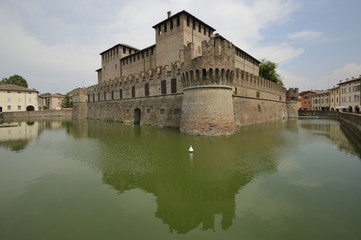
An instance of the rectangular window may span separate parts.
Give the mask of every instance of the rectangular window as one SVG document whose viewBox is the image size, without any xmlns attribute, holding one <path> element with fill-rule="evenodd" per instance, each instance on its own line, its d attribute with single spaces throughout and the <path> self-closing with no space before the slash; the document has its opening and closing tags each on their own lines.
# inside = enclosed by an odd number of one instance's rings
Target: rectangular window
<svg viewBox="0 0 361 240">
<path fill-rule="evenodd" d="M 171 79 L 171 93 L 177 93 L 177 79 Z"/>
<path fill-rule="evenodd" d="M 167 22 L 165 22 L 164 25 L 164 32 L 167 32 Z"/>
<path fill-rule="evenodd" d="M 119 89 L 119 99 L 122 99 L 123 98 L 122 89 Z"/>
<path fill-rule="evenodd" d="M 170 28 L 172 31 L 173 27 L 173 19 L 171 19 L 170 22 Z"/>
<path fill-rule="evenodd" d="M 190 24 L 190 18 L 191 17 L 187 16 L 187 25 L 189 28 Z"/>
<path fill-rule="evenodd" d="M 8 105 L 7 108 L 7 110 L 11 110 L 11 105 Z"/>
<path fill-rule="evenodd" d="M 132 86 L 131 92 L 133 99 L 135 96 L 135 86 Z"/>
<path fill-rule="evenodd" d="M 175 109 L 174 111 L 174 115 L 181 115 L 181 109 Z"/>
<path fill-rule="evenodd" d="M 165 109 L 160 109 L 160 113 L 161 115 L 165 115 Z"/>
<path fill-rule="evenodd" d="M 103 97 L 105 101 L 106 99 L 106 92 L 104 92 Z"/>
<path fill-rule="evenodd" d="M 145 96 L 149 96 L 149 83 L 146 83 L 145 86 L 145 90 L 144 88 L 145 94 Z"/>
<path fill-rule="evenodd" d="M 98 101 L 100 101 L 100 91 L 98 94 Z"/>
<path fill-rule="evenodd" d="M 7 102 L 10 103 L 11 102 L 11 98 L 9 97 L 7 97 Z"/>
<path fill-rule="evenodd" d="M 192 22 L 193 28 L 194 31 L 196 28 L 196 22 L 194 18 Z"/>
<path fill-rule="evenodd" d="M 21 105 L 18 105 L 18 110 L 21 110 Z"/>
<path fill-rule="evenodd" d="M 161 94 L 164 95 L 167 93 L 166 88 L 166 80 L 162 80 L 164 81 L 161 81 Z"/>
<path fill-rule="evenodd" d="M 181 17 L 177 16 L 177 25 L 179 28 L 180 24 L 180 18 Z"/>
<path fill-rule="evenodd" d="M 114 98 L 114 91 L 112 89 L 111 94 L 111 100 L 115 99 Z"/>
</svg>

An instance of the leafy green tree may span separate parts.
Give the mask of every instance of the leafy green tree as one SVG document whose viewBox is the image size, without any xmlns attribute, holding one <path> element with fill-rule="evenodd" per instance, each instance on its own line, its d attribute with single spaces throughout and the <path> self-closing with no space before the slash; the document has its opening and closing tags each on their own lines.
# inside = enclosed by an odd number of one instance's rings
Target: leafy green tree
<svg viewBox="0 0 361 240">
<path fill-rule="evenodd" d="M 24 87 L 28 88 L 26 87 L 28 87 L 28 83 L 27 82 L 22 76 L 16 74 L 12 76 L 11 76 L 8 78 L 3 78 L 0 82 L 0 84 L 12 84 Z"/>
<path fill-rule="evenodd" d="M 61 103 L 62 108 L 72 108 L 73 106 L 72 97 L 68 94 L 67 93 L 62 101 L 62 105 Z"/>
<path fill-rule="evenodd" d="M 260 64 L 259 67 L 259 76 L 269 80 L 273 82 L 282 86 L 283 86 L 283 83 L 279 74 L 276 72 L 277 64 L 273 62 L 266 59 L 262 59 Z"/>
</svg>

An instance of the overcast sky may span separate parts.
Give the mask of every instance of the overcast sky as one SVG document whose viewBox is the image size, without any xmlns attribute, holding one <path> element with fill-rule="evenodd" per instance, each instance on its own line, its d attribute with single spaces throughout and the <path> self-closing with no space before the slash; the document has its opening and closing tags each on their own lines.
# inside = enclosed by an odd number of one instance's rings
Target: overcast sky
<svg viewBox="0 0 361 240">
<path fill-rule="evenodd" d="M 30 88 L 34 88 L 40 92 L 65 93 L 75 88 L 97 84 L 96 70 L 102 65 L 99 53 L 119 43 L 125 43 L 141 49 L 155 44 L 154 25 L 165 19 L 168 11 L 175 13 L 185 10 L 215 28 L 217 32 L 237 46 L 258 59 L 266 58 L 277 63 L 279 72 L 286 88 L 299 87 L 300 91 L 315 89 L 320 90 L 330 88 L 340 81 L 361 75 L 361 22 L 360 18 L 361 0 L 224 0 L 220 1 L 198 0 L 154 0 L 51 0 L 0 0 L 0 79 L 16 74 L 23 76 L 27 81 Z"/>
</svg>

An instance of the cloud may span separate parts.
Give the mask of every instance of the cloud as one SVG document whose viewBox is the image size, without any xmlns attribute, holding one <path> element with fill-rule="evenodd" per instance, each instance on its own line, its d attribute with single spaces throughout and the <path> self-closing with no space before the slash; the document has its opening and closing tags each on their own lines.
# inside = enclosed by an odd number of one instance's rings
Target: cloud
<svg viewBox="0 0 361 240">
<path fill-rule="evenodd" d="M 82 85 L 82 81 L 87 81 L 91 78 L 95 79 L 95 68 L 97 64 L 94 60 L 97 59 L 95 52 L 92 52 L 87 49 L 80 46 L 70 44 L 56 45 L 45 45 L 37 39 L 29 35 L 18 25 L 12 21 L 9 21 L 9 16 L 7 13 L 0 11 L 0 21 L 8 23 L 0 25 L 0 31 L 2 34 L 2 41 L 0 47 L 0 51 L 5 58 L 0 59 L 1 78 L 10 76 L 14 74 L 20 74 L 27 80 L 30 88 L 34 88 L 39 91 L 66 92 Z"/>
<path fill-rule="evenodd" d="M 313 31 L 309 31 L 305 30 L 305 31 L 296 32 L 294 33 L 288 34 L 288 39 L 293 40 L 302 41 L 306 41 L 310 42 L 311 41 L 313 42 L 318 41 L 325 40 L 325 37 L 323 33 L 321 32 Z"/>
<path fill-rule="evenodd" d="M 277 44 L 265 46 L 264 47 L 256 46 L 252 47 L 251 51 L 254 56 L 256 56 L 256 58 L 261 59 L 265 58 L 278 64 L 283 63 L 304 53 L 304 49 L 300 48 L 296 48 L 286 43 L 280 43 L 282 44 Z"/>
<path fill-rule="evenodd" d="M 331 88 L 335 86 L 341 81 L 346 81 L 346 79 L 350 79 L 360 77 L 361 73 L 361 63 L 348 63 L 334 70 L 328 74 L 315 78 L 309 78 L 292 74 L 282 68 L 282 66 L 278 69 L 278 73 L 280 74 L 284 84 L 287 87 L 298 87 L 300 91 L 311 90 L 311 89 L 316 90 L 325 90 Z"/>
<path fill-rule="evenodd" d="M 323 76 L 320 80 L 329 79 L 331 84 L 334 85 L 335 85 L 341 81 L 345 81 L 347 79 L 351 80 L 352 77 L 358 78 L 361 74 L 361 63 L 348 63 L 341 67 L 334 70 L 329 74 L 331 75 Z"/>
</svg>

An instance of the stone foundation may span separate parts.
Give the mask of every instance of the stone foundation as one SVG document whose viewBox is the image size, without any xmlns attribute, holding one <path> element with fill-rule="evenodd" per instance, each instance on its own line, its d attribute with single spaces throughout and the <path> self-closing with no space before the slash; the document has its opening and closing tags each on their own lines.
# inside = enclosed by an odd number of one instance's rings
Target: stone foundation
<svg viewBox="0 0 361 240">
<path fill-rule="evenodd" d="M 204 86 L 185 88 L 184 93 L 182 109 L 182 119 L 180 129 L 181 132 L 194 135 L 227 135 L 235 133 L 235 124 L 233 111 L 232 94 L 232 88 L 228 86 L 212 85 Z"/>
</svg>

